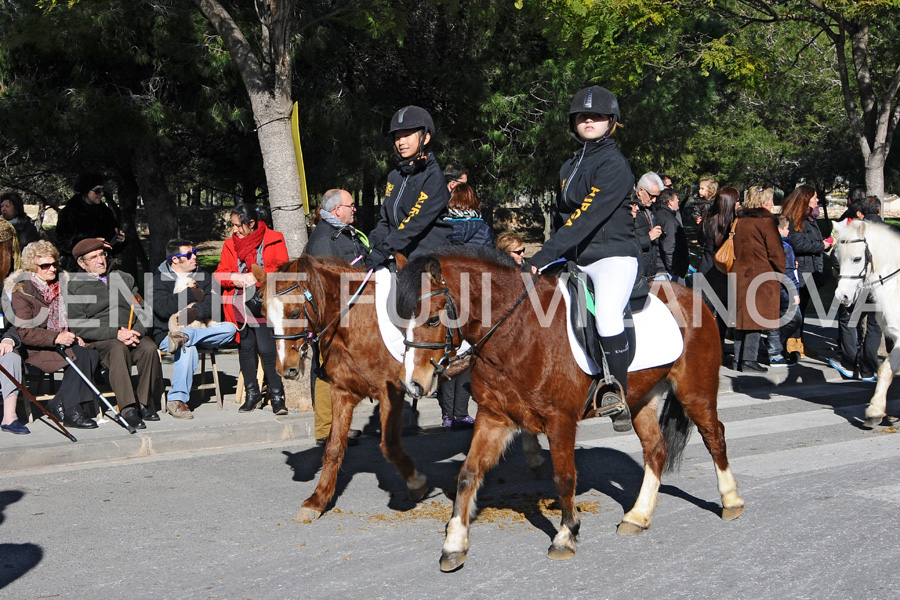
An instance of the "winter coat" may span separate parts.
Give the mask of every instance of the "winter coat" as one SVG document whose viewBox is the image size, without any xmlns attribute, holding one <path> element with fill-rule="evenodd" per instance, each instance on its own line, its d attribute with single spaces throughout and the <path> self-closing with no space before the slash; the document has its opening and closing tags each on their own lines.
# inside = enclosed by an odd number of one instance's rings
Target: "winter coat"
<svg viewBox="0 0 900 600">
<path fill-rule="evenodd" d="M 442 219 L 446 214 L 449 195 L 445 177 L 433 154 L 429 152 L 423 165 L 406 165 L 389 173 L 379 221 L 369 235 L 370 247 L 375 262 L 384 261 L 396 253 L 401 253 L 408 259 L 431 251 L 446 244 L 452 229 L 451 225 Z"/>
<path fill-rule="evenodd" d="M 8 303 L 4 302 L 4 310 L 23 344 L 19 350 L 24 362 L 49 374 L 67 366 L 66 362 L 54 349 L 56 339 L 60 332 L 48 330 L 46 325 L 49 314 L 49 307 L 31 281 L 28 272 L 19 270 L 8 276 L 4 284 L 4 296 L 10 299 Z M 60 274 L 61 287 L 65 287 L 65 273 Z M 74 354 L 69 351 L 69 356 L 74 359 Z M 15 318 L 10 318 L 10 311 Z"/>
<path fill-rule="evenodd" d="M 805 287 L 807 283 L 804 274 L 811 274 L 820 277 L 824 275 L 824 258 L 825 246 L 821 231 L 816 223 L 804 218 L 801 231 L 795 231 L 793 220 L 789 225 L 789 236 L 788 240 L 794 251 L 797 259 L 801 286 Z"/>
<path fill-rule="evenodd" d="M 796 266 L 796 259 L 795 254 L 791 246 L 787 240 L 782 237 L 782 244 L 785 255 L 785 270 L 784 272 L 788 279 L 794 286 L 794 290 L 789 290 L 786 286 L 782 286 L 780 292 L 780 299 L 782 308 L 790 306 L 792 296 L 799 294 L 800 283 L 798 273 Z"/>
<path fill-rule="evenodd" d="M 143 336 L 147 334 L 149 327 L 143 323 L 142 315 L 149 320 L 149 309 L 141 303 L 133 277 L 128 273 L 120 271 L 107 272 L 107 283 L 88 273 L 74 273 L 70 275 L 66 288 L 66 306 L 69 325 L 69 330 L 87 341 L 98 341 L 116 339 L 120 328 L 128 328 L 131 319 L 131 328 Z M 132 302 L 134 306 L 134 313 L 132 318 Z"/>
<path fill-rule="evenodd" d="M 780 316 L 780 280 L 771 274 L 784 274 L 785 264 L 785 256 L 776 220 L 765 208 L 756 208 L 738 211 L 734 240 L 735 261 L 732 270 L 736 277 L 736 330 L 766 330 L 777 328 L 775 324 Z M 754 297 L 748 297 L 751 285 L 756 278 L 767 274 L 771 277 L 758 285 Z M 750 310 L 753 303 L 758 317 Z M 770 323 L 762 323 L 763 318 Z"/>
<path fill-rule="evenodd" d="M 492 230 L 482 218 L 449 218 L 445 220 L 452 225 L 453 229 L 448 240 L 450 244 L 457 245 L 465 245 L 467 244 L 485 246 L 493 246 L 494 242 L 494 238 Z"/>
<path fill-rule="evenodd" d="M 25 216 L 18 216 L 9 222 L 15 227 L 20 250 L 30 243 L 42 239 L 41 235 L 38 231 L 33 221 Z"/>
<path fill-rule="evenodd" d="M 658 238 L 659 246 L 659 254 L 666 272 L 674 278 L 684 278 L 689 268 L 689 254 L 686 234 L 681 219 L 681 215 L 667 206 L 657 205 L 655 212 L 657 222 L 662 230 L 662 235 Z"/>
<path fill-rule="evenodd" d="M 323 219 L 316 226 L 309 237 L 304 253 L 314 256 L 332 256 L 351 262 L 361 255 L 365 257 L 368 251 L 359 238 L 354 228 L 348 225 L 339 229 L 327 221 Z"/>
<path fill-rule="evenodd" d="M 214 275 L 222 290 L 223 313 L 226 320 L 240 327 L 234 308 L 235 296 L 239 291 L 247 293 L 256 293 L 253 288 L 242 290 L 235 286 L 231 278 L 232 274 L 241 272 L 239 266 L 233 238 L 228 238 L 224 242 L 218 267 Z M 262 267 L 268 273 L 276 271 L 279 267 L 288 263 L 289 258 L 283 234 L 268 228 L 263 236 L 262 247 Z M 235 341 L 240 339 L 238 334 Z"/>
<path fill-rule="evenodd" d="M 197 308 L 199 312 L 197 319 L 207 319 L 212 318 L 212 299 L 213 295 L 212 274 L 197 270 L 187 276 L 197 281 L 197 287 L 202 293 L 203 299 L 198 302 L 193 291 L 189 289 L 185 289 L 176 294 L 174 290 L 178 276 L 171 268 L 168 261 L 163 261 L 153 275 L 153 293 L 151 301 L 153 312 L 153 330 L 152 335 L 158 346 L 169 332 L 169 318 L 191 304 Z"/>
<path fill-rule="evenodd" d="M 634 236 L 634 225 L 629 202 L 632 196 L 634 178 L 627 161 L 610 138 L 585 143 L 561 169 L 556 204 L 553 211 L 552 235 L 531 260 L 534 265 L 541 268 L 561 257 L 573 260 L 580 265 L 587 265 L 611 256 L 640 257 L 640 250 Z"/>
<path fill-rule="evenodd" d="M 124 243 L 114 243 L 116 235 L 116 230 L 119 226 L 113 211 L 105 204 L 90 204 L 84 201 L 83 197 L 79 194 L 72 197 L 59 212 L 56 231 L 57 245 L 64 267 L 71 270 L 76 268 L 72 251 L 75 245 L 81 240 L 91 238 L 102 238 L 112 245 L 112 253 L 119 253 L 124 247 Z"/>
<path fill-rule="evenodd" d="M 657 220 L 652 209 L 639 203 L 637 212 L 634 218 L 635 237 L 640 249 L 640 275 L 650 280 L 659 273 L 666 270 L 659 256 L 658 240 L 651 240 L 649 233 L 652 228 L 657 225 Z"/>
</svg>

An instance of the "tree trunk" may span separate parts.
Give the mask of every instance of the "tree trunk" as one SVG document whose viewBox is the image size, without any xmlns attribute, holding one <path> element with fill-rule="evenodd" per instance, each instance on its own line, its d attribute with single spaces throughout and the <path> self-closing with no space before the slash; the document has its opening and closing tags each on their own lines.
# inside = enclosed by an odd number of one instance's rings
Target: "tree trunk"
<svg viewBox="0 0 900 600">
<path fill-rule="evenodd" d="M 154 269 L 166 258 L 165 249 L 167 243 L 178 235 L 176 202 L 169 190 L 162 170 L 158 147 L 155 142 L 142 142 L 137 145 L 133 159 L 134 171 L 144 204 L 150 232 L 150 270 Z"/>
</svg>

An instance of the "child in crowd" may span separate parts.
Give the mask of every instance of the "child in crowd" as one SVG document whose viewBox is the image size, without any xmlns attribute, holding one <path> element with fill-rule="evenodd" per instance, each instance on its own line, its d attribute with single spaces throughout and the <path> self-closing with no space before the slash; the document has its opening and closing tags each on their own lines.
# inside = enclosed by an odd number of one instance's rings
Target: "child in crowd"
<svg viewBox="0 0 900 600">
<path fill-rule="evenodd" d="M 778 218 L 778 229 L 781 236 L 786 260 L 785 269 L 785 276 L 788 280 L 783 282 L 780 295 L 780 317 L 783 322 L 786 314 L 791 311 L 790 318 L 777 330 L 770 330 L 767 335 L 767 348 L 770 366 L 786 366 L 791 363 L 784 355 L 784 345 L 787 339 L 793 336 L 799 328 L 801 317 L 799 306 L 800 301 L 799 290 L 800 285 L 796 257 L 793 249 L 788 240 L 790 233 L 790 220 L 781 214 Z"/>
</svg>

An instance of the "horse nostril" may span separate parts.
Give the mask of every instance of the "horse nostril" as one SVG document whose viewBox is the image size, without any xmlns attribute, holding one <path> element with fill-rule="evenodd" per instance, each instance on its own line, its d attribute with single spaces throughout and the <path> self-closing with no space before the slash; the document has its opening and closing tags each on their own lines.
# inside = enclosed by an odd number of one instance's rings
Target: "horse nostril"
<svg viewBox="0 0 900 600">
<path fill-rule="evenodd" d="M 424 390 L 420 383 L 416 381 L 411 381 L 408 387 L 408 392 L 413 396 L 417 398 L 421 398 L 424 394 Z"/>
<path fill-rule="evenodd" d="M 294 368 L 290 368 L 285 371 L 284 376 L 285 377 L 289 379 L 293 379 L 297 377 L 298 375 L 298 370 Z"/>
</svg>

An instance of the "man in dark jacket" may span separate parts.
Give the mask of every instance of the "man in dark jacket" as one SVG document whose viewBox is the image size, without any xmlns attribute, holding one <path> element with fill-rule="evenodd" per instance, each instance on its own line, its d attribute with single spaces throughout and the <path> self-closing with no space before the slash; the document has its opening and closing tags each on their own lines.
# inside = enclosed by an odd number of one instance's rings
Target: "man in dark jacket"
<svg viewBox="0 0 900 600">
<path fill-rule="evenodd" d="M 101 361 L 109 370 L 109 382 L 125 420 L 138 429 L 145 428 L 144 420 L 159 421 L 156 404 L 162 393 L 162 371 L 156 344 L 147 336 L 148 328 L 141 318 L 148 310 L 142 305 L 132 275 L 118 271 L 108 271 L 107 255 L 108 245 L 103 238 L 90 238 L 75 244 L 73 254 L 78 265 L 84 272 L 73 274 L 68 283 L 66 301 L 70 331 L 91 343 L 100 354 Z M 131 370 L 134 364 L 138 369 L 138 384 L 136 390 L 132 387 Z M 136 396 L 140 404 L 140 413 L 135 407 Z"/>
<path fill-rule="evenodd" d="M 92 238 L 103 238 L 110 247 L 108 251 L 115 254 L 121 251 L 124 247 L 125 236 L 119 227 L 117 220 L 111 209 L 102 202 L 104 195 L 104 179 L 102 175 L 86 173 L 79 176 L 74 185 L 75 193 L 59 213 L 56 231 L 57 245 L 61 255 L 60 260 L 66 270 L 74 271 L 78 270 L 73 253 L 74 246 L 82 240 Z"/>
<path fill-rule="evenodd" d="M 161 263 L 153 277 L 153 293 L 152 300 L 154 323 L 153 337 L 161 350 L 171 352 L 174 358 L 171 388 L 167 395 L 166 410 L 173 418 L 190 419 L 194 417 L 188 405 L 193 376 L 199 362 L 198 345 L 219 347 L 233 340 L 237 331 L 236 326 L 229 322 L 212 322 L 212 276 L 197 269 L 197 252 L 191 241 L 180 239 L 168 241 L 166 248 L 167 259 Z"/>
<path fill-rule="evenodd" d="M 672 281 L 683 284 L 689 267 L 689 254 L 686 236 L 679 211 L 679 199 L 677 193 L 673 190 L 668 188 L 661 191 L 657 199 L 656 208 L 657 221 L 662 230 L 662 234 L 659 239 L 659 255 L 666 271 Z"/>
<path fill-rule="evenodd" d="M 335 256 L 353 264 L 360 256 L 364 257 L 368 252 L 361 235 L 352 224 L 355 219 L 356 208 L 352 197 L 346 190 L 338 189 L 327 190 L 323 196 L 320 205 L 320 220 L 311 234 L 308 241 L 304 252 L 314 256 Z"/>
<path fill-rule="evenodd" d="M 634 192 L 635 203 L 632 207 L 635 235 L 636 239 L 641 251 L 640 264 L 640 275 L 646 279 L 654 279 L 661 273 L 665 272 L 664 266 L 659 256 L 659 238 L 662 234 L 662 229 L 659 225 L 652 209 L 658 196 L 663 189 L 663 183 L 660 177 L 652 172 L 647 172 L 639 179 Z"/>
</svg>

